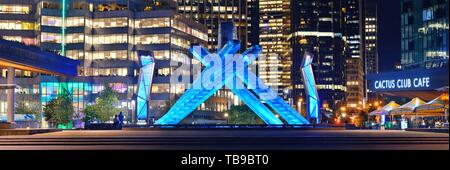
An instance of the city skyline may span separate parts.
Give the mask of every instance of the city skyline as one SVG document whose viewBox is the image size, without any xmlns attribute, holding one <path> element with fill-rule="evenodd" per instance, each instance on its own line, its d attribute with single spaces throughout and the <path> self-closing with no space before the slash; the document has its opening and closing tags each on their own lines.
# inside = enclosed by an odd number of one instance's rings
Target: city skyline
<svg viewBox="0 0 450 170">
<path fill-rule="evenodd" d="M 134 153 L 114 154 L 107 152 L 108 156 L 118 158 L 110 165 L 143 165 L 149 169 L 158 165 L 181 168 L 244 167 L 279 168 L 279 164 L 299 166 L 313 163 L 300 155 L 332 166 L 352 167 L 356 156 L 328 155 L 324 152 L 303 152 L 292 156 L 282 153 L 294 150 L 449 150 L 449 0 L 176 0 L 0 0 L 0 150 L 164 150 L 169 156 L 151 153 L 138 156 Z M 366 162 L 381 162 L 410 156 L 423 162 L 439 162 L 433 154 L 380 155 L 370 153 L 357 157 Z M 67 165 L 99 157 L 105 163 L 113 159 L 89 154 L 69 154 Z M 38 159 L 15 158 L 13 153 L 4 156 L 25 162 Z M 53 161 L 39 152 L 37 156 Z M 275 150 L 284 150 L 275 154 L 269 154 Z"/>
<path fill-rule="evenodd" d="M 387 3 L 374 0 L 370 1 L 358 0 L 314 0 L 300 1 L 290 0 L 276 1 L 258 0 L 208 1 L 143 1 L 135 0 L 102 2 L 88 0 L 52 1 L 33 0 L 24 4 L 11 1 L 0 1 L 1 19 L 0 36 L 5 39 L 36 46 L 45 51 L 51 51 L 81 61 L 78 70 L 78 77 L 70 78 L 62 78 L 34 73 L 30 71 L 15 71 L 18 79 L 20 99 L 41 107 L 61 93 L 61 88 L 69 88 L 75 97 L 76 112 L 81 112 L 88 105 L 93 103 L 105 84 L 110 86 L 119 93 L 120 106 L 126 109 L 128 117 L 135 117 L 135 97 L 139 68 L 137 64 L 139 51 L 152 51 L 156 61 L 149 109 L 155 119 L 164 115 L 192 83 L 192 79 L 185 84 L 170 84 L 169 77 L 179 73 L 184 76 L 193 77 L 193 67 L 189 65 L 185 71 L 177 72 L 184 63 L 201 64 L 189 54 L 190 46 L 197 44 L 203 45 L 213 52 L 227 43 L 222 38 L 220 25 L 224 22 L 232 22 L 235 27 L 230 39 L 241 40 L 240 52 L 253 45 L 261 45 L 263 57 L 258 58 L 256 74 L 269 86 L 276 90 L 281 97 L 291 106 L 304 115 L 305 89 L 300 71 L 303 55 L 307 52 L 313 56 L 312 67 L 323 112 L 338 112 L 339 108 L 345 107 L 349 113 L 357 114 L 371 102 L 379 100 L 379 96 L 372 93 L 368 88 L 366 75 L 395 70 L 394 65 L 400 62 L 402 67 L 430 59 L 434 59 L 436 55 L 448 60 L 448 48 L 442 47 L 448 44 L 448 40 L 442 37 L 448 34 L 448 20 L 442 11 L 445 0 L 404 0 Z M 208 123 L 210 119 L 225 119 L 223 114 L 233 106 L 244 104 L 228 90 L 223 89 L 216 92 L 212 98 L 197 108 L 197 112 L 184 123 L 199 123 L 196 119 L 200 118 L 202 123 Z M 427 30 L 437 29 L 438 37 L 428 36 Z M 423 35 L 434 38 L 423 42 L 419 38 Z M 7 69 L 2 68 L 2 77 L 6 77 Z M 3 100 L 0 112 L 6 112 Z"/>
</svg>

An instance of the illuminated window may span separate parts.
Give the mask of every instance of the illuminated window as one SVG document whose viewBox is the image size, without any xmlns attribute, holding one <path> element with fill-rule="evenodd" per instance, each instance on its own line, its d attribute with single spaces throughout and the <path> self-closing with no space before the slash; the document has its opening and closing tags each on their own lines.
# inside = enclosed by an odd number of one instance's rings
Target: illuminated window
<svg viewBox="0 0 450 170">
<path fill-rule="evenodd" d="M 127 52 L 126 50 L 122 50 L 120 51 L 97 51 L 93 52 L 93 59 L 96 60 L 108 60 L 113 59 L 126 60 L 127 58 Z"/>
<path fill-rule="evenodd" d="M 66 52 L 66 56 L 72 59 L 79 60 L 79 59 L 83 59 L 84 55 L 84 54 L 83 50 L 67 50 Z"/>
<path fill-rule="evenodd" d="M 207 34 L 194 29 L 192 31 L 192 35 L 195 37 L 197 37 L 205 41 L 209 40 L 208 39 L 208 38 Z"/>
<path fill-rule="evenodd" d="M 156 44 L 169 43 L 170 41 L 169 37 L 171 36 L 168 34 L 156 34 L 154 35 L 139 35 L 135 37 L 135 44 L 137 45 L 139 45 L 144 44 L 142 45 L 149 44 Z"/>
<path fill-rule="evenodd" d="M 159 76 L 169 76 L 171 73 L 172 72 L 172 68 L 160 68 L 162 69 L 158 69 L 157 72 Z"/>
<path fill-rule="evenodd" d="M 172 20 L 172 27 L 178 30 L 188 34 L 192 35 L 201 39 L 205 41 L 208 41 L 208 37 L 207 34 L 195 29 L 193 29 L 186 24 L 178 20 Z"/>
<path fill-rule="evenodd" d="M 176 84 L 171 87 L 171 92 L 175 94 L 183 94 L 185 92 L 186 88 L 184 84 Z"/>
<path fill-rule="evenodd" d="M 30 6 L 16 5 L 0 5 L 0 13 L 13 14 L 29 14 L 30 10 Z"/>
<path fill-rule="evenodd" d="M 27 22 L 18 20 L 0 20 L 0 29 L 9 30 L 33 30 L 34 28 L 34 23 L 30 22 Z"/>
<path fill-rule="evenodd" d="M 106 4 L 101 4 L 97 5 L 96 11 L 103 12 L 110 11 L 123 10 L 127 10 L 128 8 L 126 4 L 110 3 Z"/>
<path fill-rule="evenodd" d="M 113 83 L 109 85 L 111 86 L 111 88 L 115 91 L 119 93 L 127 93 L 128 89 L 128 85 L 123 83 Z"/>
<path fill-rule="evenodd" d="M 84 17 L 68 17 L 70 18 L 66 18 L 65 23 L 66 21 L 66 25 L 64 26 L 69 27 L 73 27 L 84 26 L 85 22 Z"/>
<path fill-rule="evenodd" d="M 139 19 L 135 21 L 135 27 L 138 28 L 148 28 L 165 27 L 169 27 L 170 25 L 170 19 L 168 18 L 147 18 L 145 19 Z"/>
<path fill-rule="evenodd" d="M 93 76 L 128 76 L 128 69 L 126 68 L 94 68 L 93 71 Z"/>
<path fill-rule="evenodd" d="M 41 35 L 41 40 L 42 42 L 53 43 L 61 43 L 61 34 L 53 33 L 46 33 L 44 31 Z"/>
<path fill-rule="evenodd" d="M 111 34 L 109 35 L 97 35 L 93 36 L 93 44 L 111 44 L 126 43 L 128 42 L 127 38 L 127 34 Z"/>
<path fill-rule="evenodd" d="M 56 26 L 60 27 L 62 26 L 61 19 L 60 17 L 50 16 L 42 16 L 42 18 L 41 25 L 48 26 Z"/>
<path fill-rule="evenodd" d="M 25 44 L 26 45 L 35 45 L 35 46 L 39 44 L 39 41 L 36 40 L 38 39 L 25 37 L 15 36 L 3 36 L 2 38 L 6 40 L 20 42 Z"/>
<path fill-rule="evenodd" d="M 65 38 L 67 44 L 68 43 L 83 43 L 84 41 L 84 34 L 80 33 L 75 33 L 77 34 L 67 34 Z"/>
<path fill-rule="evenodd" d="M 171 43 L 178 46 L 186 49 L 190 48 L 191 42 L 188 40 L 178 37 L 172 36 L 171 39 Z"/>
<path fill-rule="evenodd" d="M 152 89 L 152 93 L 170 93 L 170 85 L 168 84 L 153 84 Z"/>
<path fill-rule="evenodd" d="M 128 18 L 124 17 L 120 18 L 110 18 L 94 19 L 93 22 L 93 27 L 96 28 L 103 28 L 120 27 L 127 27 L 128 25 Z"/>
<path fill-rule="evenodd" d="M 153 52 L 154 54 L 155 59 L 160 60 L 170 60 L 170 51 L 165 50 L 167 51 L 155 51 Z"/>
</svg>

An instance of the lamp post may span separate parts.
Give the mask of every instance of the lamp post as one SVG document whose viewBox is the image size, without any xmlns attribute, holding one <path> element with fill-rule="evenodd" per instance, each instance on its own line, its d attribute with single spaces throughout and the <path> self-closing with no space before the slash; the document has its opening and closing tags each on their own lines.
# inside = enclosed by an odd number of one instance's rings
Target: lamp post
<svg viewBox="0 0 450 170">
<path fill-rule="evenodd" d="M 226 111 L 224 114 L 224 116 L 227 120 L 227 124 L 229 124 L 229 115 Z"/>
<path fill-rule="evenodd" d="M 302 113 L 302 106 L 303 98 L 300 98 L 297 104 L 298 106 L 298 111 L 301 115 Z"/>
</svg>

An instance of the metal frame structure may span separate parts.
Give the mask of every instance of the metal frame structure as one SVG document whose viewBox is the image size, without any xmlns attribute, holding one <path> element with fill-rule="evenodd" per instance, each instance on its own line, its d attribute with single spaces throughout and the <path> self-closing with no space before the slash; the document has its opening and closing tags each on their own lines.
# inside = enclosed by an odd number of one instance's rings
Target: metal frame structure
<svg viewBox="0 0 450 170">
<path fill-rule="evenodd" d="M 320 107 L 319 102 L 319 95 L 316 86 L 312 65 L 313 58 L 311 54 L 307 52 L 305 52 L 302 63 L 302 67 L 301 70 L 306 93 L 307 113 L 307 119 L 316 123 L 320 123 L 319 112 Z"/>
<path fill-rule="evenodd" d="M 246 50 L 236 61 L 230 60 L 225 60 L 225 56 L 233 56 L 240 48 L 240 42 L 236 40 L 232 40 L 227 43 L 216 53 L 222 61 L 222 72 L 214 71 L 212 76 L 214 81 L 212 82 L 202 82 L 202 76 L 195 80 L 192 87 L 215 87 L 210 89 L 204 88 L 192 88 L 186 91 L 184 95 L 176 102 L 168 112 L 155 123 L 158 125 L 177 125 L 187 116 L 222 87 L 226 86 L 254 111 L 267 125 L 280 125 L 284 123 L 274 115 L 273 112 L 264 105 L 257 96 L 263 100 L 289 124 L 292 125 L 306 125 L 310 123 L 304 118 L 266 85 L 253 73 L 247 69 L 247 65 L 256 60 L 256 58 L 261 51 L 261 46 L 254 46 Z M 201 75 L 204 75 L 206 71 L 211 71 L 212 67 L 208 62 L 203 59 L 207 56 L 213 56 L 207 50 L 200 46 L 195 46 L 190 49 L 192 54 L 206 66 L 206 68 Z M 230 81 L 238 80 L 236 78 L 240 79 L 247 87 L 250 87 L 254 94 L 247 89 L 236 89 Z M 272 99 L 266 100 L 260 95 L 267 94 L 277 96 Z M 240 63 L 243 59 L 245 64 L 244 67 L 238 66 L 235 67 L 234 63 Z M 255 78 L 257 81 L 249 81 L 249 78 Z M 197 48 L 202 50 L 193 50 Z"/>
<path fill-rule="evenodd" d="M 154 70 L 155 66 L 155 62 L 154 58 L 153 53 L 149 52 L 144 52 L 140 51 L 138 52 L 139 56 L 139 61 L 141 65 L 139 78 L 138 81 L 138 87 L 136 99 L 136 116 L 138 120 L 145 120 L 148 122 L 150 118 L 149 119 L 150 114 L 149 113 L 150 107 L 149 107 L 151 91 L 151 86 L 152 86 Z"/>
</svg>

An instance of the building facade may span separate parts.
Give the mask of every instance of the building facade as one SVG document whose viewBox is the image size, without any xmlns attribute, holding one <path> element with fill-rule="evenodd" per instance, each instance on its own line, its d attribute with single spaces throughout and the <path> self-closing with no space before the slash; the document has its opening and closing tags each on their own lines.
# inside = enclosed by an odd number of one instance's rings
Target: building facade
<svg viewBox="0 0 450 170">
<path fill-rule="evenodd" d="M 365 73 L 364 68 L 365 43 L 364 16 L 365 12 L 364 7 L 364 0 L 346 0 L 342 2 L 343 6 L 342 13 L 343 11 L 344 33 L 344 38 L 346 45 L 347 49 L 346 70 L 346 102 L 347 110 L 351 113 L 356 113 L 362 109 L 364 101 L 364 83 L 365 85 L 364 77 Z"/>
<path fill-rule="evenodd" d="M 377 1 L 375 0 L 365 0 L 364 3 L 364 9 L 363 7 L 364 15 L 363 21 L 364 23 L 364 30 L 363 28 L 364 34 L 364 49 L 365 73 L 367 74 L 378 73 L 379 69 L 378 48 L 378 11 L 377 13 L 378 8 Z"/>
<path fill-rule="evenodd" d="M 263 58 L 258 59 L 258 73 L 260 78 L 269 86 L 278 90 L 279 95 L 286 99 L 289 97 L 289 92 L 292 88 L 291 83 L 291 72 L 290 72 L 292 63 L 289 37 L 291 26 L 290 10 L 291 0 L 280 0 L 276 1 L 268 0 L 258 0 L 259 10 L 259 43 L 263 49 Z"/>
<path fill-rule="evenodd" d="M 18 99 L 23 98 L 42 106 L 57 95 L 63 89 L 69 89 L 73 94 L 75 111 L 80 113 L 87 104 L 91 104 L 102 90 L 105 84 L 111 86 L 118 94 L 120 103 L 118 107 L 127 108 L 129 118 L 134 117 L 135 97 L 139 67 L 137 51 L 153 51 L 156 64 L 150 106 L 151 112 L 155 118 L 166 112 L 170 106 L 170 101 L 176 99 L 179 94 L 183 93 L 189 84 L 170 82 L 170 77 L 182 63 L 198 63 L 188 52 L 191 43 L 206 45 L 208 40 L 207 29 L 202 25 L 178 14 L 176 10 L 176 3 L 171 1 L 148 1 L 130 0 L 104 1 L 82 0 L 39 0 L 25 1 L 1 0 L 0 5 L 0 35 L 3 39 L 21 42 L 30 45 L 39 46 L 42 50 L 51 51 L 81 61 L 79 68 L 79 76 L 62 79 L 53 76 L 37 75 L 27 72 L 18 72 L 18 84 L 22 87 L 18 91 Z M 192 68 L 190 67 L 180 73 L 191 77 Z M 202 110 L 208 110 L 208 106 L 203 106 Z M 5 109 L 0 106 L 0 113 Z"/>
<path fill-rule="evenodd" d="M 219 34 L 220 22 L 234 22 L 236 27 L 236 38 L 241 41 L 241 49 L 244 49 L 251 44 L 249 44 L 248 34 L 249 30 L 249 21 L 248 17 L 249 11 L 247 0 L 181 0 L 177 0 L 178 4 L 178 9 L 179 13 L 188 18 L 191 18 L 206 26 L 208 30 L 208 49 L 218 49 L 220 41 L 218 40 Z"/>
<path fill-rule="evenodd" d="M 403 69 L 418 67 L 432 68 L 441 66 L 445 60 L 448 63 L 449 52 L 448 54 L 449 40 L 449 13 L 448 0 L 401 0 L 401 64 Z"/>
<path fill-rule="evenodd" d="M 365 77 L 368 74 L 378 72 L 377 31 L 377 0 L 346 0 L 341 2 L 343 5 L 342 11 L 343 32 L 343 38 L 345 42 L 346 64 L 345 70 L 346 88 L 346 103 L 347 111 L 351 113 L 359 113 L 366 107 L 366 103 L 369 99 Z"/>
<path fill-rule="evenodd" d="M 342 16 L 343 4 L 336 0 L 311 0 L 309 1 L 291 1 L 291 14 L 292 20 L 291 24 L 292 33 L 290 36 L 290 40 L 292 47 L 292 78 L 295 98 L 294 101 L 302 101 L 305 95 L 303 83 L 300 70 L 303 55 L 306 51 L 311 53 L 314 56 L 312 65 L 320 99 L 321 104 L 333 108 L 338 104 L 344 101 L 346 89 L 345 78 L 345 64 L 346 54 L 344 51 L 345 42 L 343 38 L 343 25 Z M 300 102 L 294 102 L 294 104 L 303 104 Z"/>
</svg>

